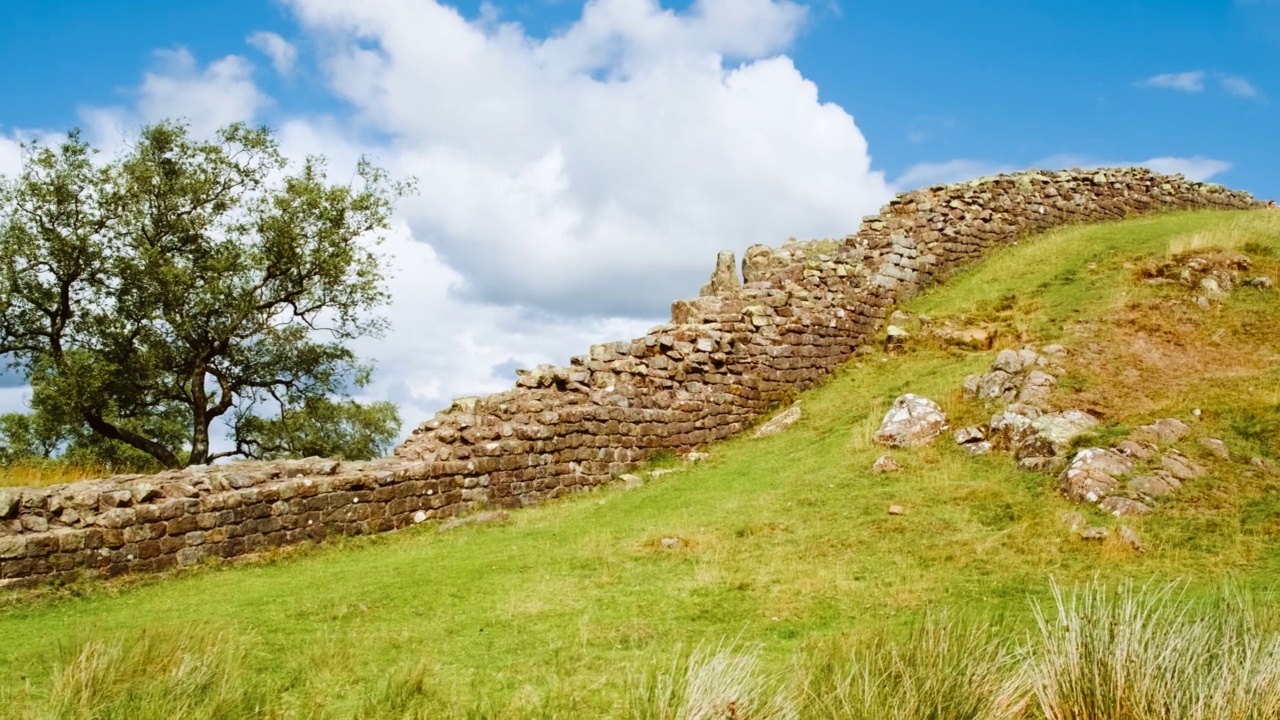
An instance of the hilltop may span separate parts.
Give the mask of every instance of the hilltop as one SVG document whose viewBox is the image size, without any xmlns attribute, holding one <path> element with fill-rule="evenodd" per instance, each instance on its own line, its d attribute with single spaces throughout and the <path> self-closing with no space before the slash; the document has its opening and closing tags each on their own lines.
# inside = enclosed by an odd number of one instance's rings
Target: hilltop
<svg viewBox="0 0 1280 720">
<path fill-rule="evenodd" d="M 157 580 L 11 593 L 0 616 L 0 685 L 7 701 L 40 717 L 56 702 L 75 717 L 77 698 L 136 711 L 147 697 L 189 702 L 193 715 L 253 711 L 267 716 L 398 717 L 478 716 L 643 717 L 634 701 L 662 671 L 697 646 L 742 648 L 765 678 L 833 648 L 877 645 L 910 635 L 924 618 L 961 617 L 1014 638 L 1034 626 L 1033 606 L 1051 601 L 1049 584 L 1183 582 L 1190 599 L 1216 599 L 1226 588 L 1263 606 L 1277 597 L 1280 573 L 1280 361 L 1280 304 L 1263 279 L 1280 279 L 1280 215 L 1258 211 L 1200 211 L 1057 229 L 1005 247 L 900 306 L 892 338 L 884 333 L 820 385 L 796 397 L 800 420 L 767 438 L 744 434 L 709 446 L 699 463 L 660 454 L 623 490 L 622 484 L 441 533 L 432 524 Z M 1062 450 L 1117 446 L 1154 421 L 1173 418 L 1188 427 L 1184 437 L 1157 444 L 1205 470 L 1174 493 L 1148 500 L 1152 512 L 1120 518 L 1060 493 L 1059 467 L 1030 467 L 1005 451 L 974 456 L 947 433 L 924 447 L 887 450 L 871 440 L 894 399 L 909 392 L 935 400 L 954 428 L 988 424 L 1001 405 L 965 395 L 965 378 L 989 372 L 1000 350 L 1055 347 L 1054 383 L 1044 401 L 1047 410 L 1084 410 L 1097 422 Z M 181 657 L 201 657 L 203 682 L 177 671 Z M 886 453 L 901 469 L 880 475 L 871 468 Z M 722 707 L 700 717 L 737 717 Z M 1081 529 L 1106 530 L 1090 540 Z"/>
</svg>

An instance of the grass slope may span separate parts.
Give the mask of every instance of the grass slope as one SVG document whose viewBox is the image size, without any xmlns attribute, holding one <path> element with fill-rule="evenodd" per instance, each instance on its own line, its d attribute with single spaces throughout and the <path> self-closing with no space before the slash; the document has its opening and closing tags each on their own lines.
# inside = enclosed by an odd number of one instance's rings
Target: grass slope
<svg viewBox="0 0 1280 720">
<path fill-rule="evenodd" d="M 799 400 L 805 418 L 781 435 L 763 439 L 738 438 L 711 448 L 712 460 L 628 492 L 604 491 L 516 513 L 508 526 L 474 526 L 439 535 L 431 526 L 298 551 L 259 563 L 212 568 L 176 577 L 0 595 L 0 703 L 32 717 L 112 716 L 112 707 L 194 716 L 371 717 L 497 716 L 628 717 L 623 701 L 642 677 L 687 651 L 730 643 L 755 649 L 763 673 L 783 672 L 800 650 L 915 631 L 921 618 L 955 614 L 1018 632 L 1034 628 L 1033 603 L 1050 602 L 1050 577 L 1062 585 L 1185 580 L 1189 597 L 1220 595 L 1226 585 L 1265 604 L 1280 590 L 1280 480 L 1241 463 L 1221 464 L 1148 517 L 1132 521 L 1149 548 L 1139 555 L 1116 543 L 1087 544 L 1072 537 L 1058 516 L 1080 509 L 1096 524 L 1113 527 L 1116 520 L 1059 499 L 1048 476 L 1021 473 L 1006 456 L 969 457 L 948 442 L 894 455 L 905 471 L 877 477 L 868 470 L 881 451 L 868 440 L 891 401 L 905 391 L 936 398 L 959 422 L 983 419 L 958 396 L 963 376 L 985 370 L 993 355 L 919 345 L 900 357 L 867 356 Z M 1204 409 L 1198 433 L 1222 437 L 1237 454 L 1280 456 L 1280 341 L 1269 328 L 1280 327 L 1276 293 L 1239 289 L 1219 308 L 1194 314 L 1169 311 L 1182 289 L 1140 285 L 1132 279 L 1142 259 L 1196 244 L 1240 245 L 1273 272 L 1280 252 L 1280 213 L 1186 213 L 1054 232 L 1011 247 L 909 305 L 930 317 L 990 321 L 1002 327 L 999 347 L 1023 341 L 1066 343 L 1078 359 L 1059 392 L 1094 403 L 1112 433 L 1156 417 Z M 1143 363 L 1159 357 L 1159 342 L 1184 354 L 1185 377 L 1161 371 L 1154 385 L 1141 383 Z M 191 704 L 158 679 L 190 672 L 202 689 Z M 1135 337 L 1155 344 L 1134 356 Z M 680 549 L 663 548 L 662 538 L 681 538 Z M 906 515 L 888 516 L 889 504 L 905 505 Z"/>
</svg>

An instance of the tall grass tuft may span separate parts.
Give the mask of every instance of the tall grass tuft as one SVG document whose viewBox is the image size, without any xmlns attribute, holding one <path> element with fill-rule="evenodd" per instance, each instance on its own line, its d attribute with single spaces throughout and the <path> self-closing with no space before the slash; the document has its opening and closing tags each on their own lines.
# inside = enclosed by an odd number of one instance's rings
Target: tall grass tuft
<svg viewBox="0 0 1280 720">
<path fill-rule="evenodd" d="M 802 655 L 796 672 L 803 685 L 805 717 L 845 720 L 1001 720 L 1021 717 L 1031 698 L 1016 649 L 1003 633 L 979 624 L 961 622 L 947 615 L 929 619 L 914 628 L 905 640 L 894 641 L 882 636 L 860 643 L 845 640 L 829 642 Z"/>
<path fill-rule="evenodd" d="M 1280 641 L 1274 633 L 1261 630 L 1255 611 L 1240 602 L 1228 602 L 1218 606 L 1191 603 L 1173 586 L 1136 588 L 1129 583 L 1112 592 L 1097 582 L 1067 594 L 1054 584 L 1055 614 L 1048 615 L 1037 607 L 1038 643 L 1028 661 L 1036 702 L 1047 720 L 1271 720 L 1280 718 Z"/>
<path fill-rule="evenodd" d="M 795 720 L 799 717 L 796 705 L 779 678 L 762 673 L 756 653 L 737 649 L 731 644 L 712 648 L 700 647 L 690 655 L 682 655 L 668 668 L 653 667 L 639 677 L 628 694 L 627 717 L 633 720 Z"/>
<path fill-rule="evenodd" d="M 91 720 L 106 719 L 159 720 L 190 718 L 266 717 L 270 698 L 265 688 L 245 673 L 247 646 L 224 635 L 196 633 L 182 638 L 146 633 L 130 640 L 93 640 L 76 647 L 53 668 L 48 698 L 41 713 L 31 712 L 26 716 Z"/>
</svg>

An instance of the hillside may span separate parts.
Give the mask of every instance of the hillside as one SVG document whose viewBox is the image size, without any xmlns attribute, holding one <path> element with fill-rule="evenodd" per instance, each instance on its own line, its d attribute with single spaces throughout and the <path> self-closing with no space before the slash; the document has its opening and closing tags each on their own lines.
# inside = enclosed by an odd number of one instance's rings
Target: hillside
<svg viewBox="0 0 1280 720">
<path fill-rule="evenodd" d="M 187 697 L 166 684 L 184 653 L 200 659 L 206 682 L 191 693 L 189 715 L 311 717 L 500 716 L 641 717 L 626 703 L 652 674 L 696 648 L 731 644 L 758 658 L 762 674 L 780 673 L 819 648 L 891 640 L 940 615 L 1005 628 L 1011 637 L 1033 627 L 1033 606 L 1051 601 L 1051 585 L 1184 582 L 1188 598 L 1213 601 L 1228 590 L 1265 607 L 1280 591 L 1280 351 L 1278 291 L 1247 285 L 1252 277 L 1280 278 L 1280 213 L 1247 211 L 1179 213 L 1054 231 L 994 252 L 987 260 L 907 303 L 898 321 L 911 335 L 888 350 L 860 354 L 822 385 L 798 397 L 803 418 L 777 435 L 757 439 L 745 434 L 709 447 L 709 459 L 692 465 L 667 455 L 640 489 L 606 489 L 511 513 L 508 520 L 438 532 L 431 524 L 154 580 L 6 592 L 0 622 L 0 702 L 39 718 L 119 701 L 123 713 Z M 937 400 L 956 428 L 989 420 L 993 409 L 961 393 L 966 376 L 987 371 L 999 349 L 1057 344 L 1066 350 L 1051 406 L 1086 410 L 1101 421 L 1075 447 L 1112 445 L 1154 419 L 1177 418 L 1192 428 L 1178 449 L 1208 471 L 1137 517 L 1116 518 L 1061 496 L 1055 473 L 1025 471 L 1005 452 L 972 457 L 945 434 L 927 447 L 887 451 L 870 440 L 893 399 L 909 391 Z M 1238 268 L 1239 287 L 1217 294 L 1182 278 L 1187 267 Z M 1105 540 L 1088 542 L 1062 521 L 1070 512 L 1109 532 Z M 887 453 L 902 467 L 897 473 L 874 474 L 870 468 Z M 1221 460 L 1199 437 L 1222 439 L 1230 454 Z M 1119 536 L 1121 523 L 1138 534 L 1141 551 Z"/>
</svg>

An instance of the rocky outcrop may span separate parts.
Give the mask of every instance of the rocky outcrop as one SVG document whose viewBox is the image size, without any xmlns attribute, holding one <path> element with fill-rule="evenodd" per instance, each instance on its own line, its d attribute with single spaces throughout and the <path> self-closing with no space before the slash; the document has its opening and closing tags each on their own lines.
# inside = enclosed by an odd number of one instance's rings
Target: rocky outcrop
<svg viewBox="0 0 1280 720">
<path fill-rule="evenodd" d="M 1138 169 L 1019 173 L 903 193 L 844 241 L 789 242 L 777 249 L 754 245 L 744 254 L 740 284 L 731 256 L 723 255 L 702 297 L 674 302 L 671 321 L 634 340 L 596 345 L 565 367 L 543 366 L 520 373 L 515 388 L 486 397 L 463 399 L 418 428 L 390 459 L 364 463 L 242 464 L 169 473 L 151 478 L 115 478 L 55 488 L 8 491 L 0 497 L 0 584 L 164 569 L 210 556 L 233 557 L 274 545 L 323 538 L 326 534 L 376 532 L 433 518 L 460 515 L 484 506 L 516 507 L 605 485 L 660 451 L 687 454 L 696 447 L 736 434 L 774 407 L 816 383 L 874 339 L 894 305 L 946 277 L 994 247 L 1058 225 L 1101 221 L 1161 210 L 1200 208 L 1242 209 L 1256 206 L 1250 195 Z"/>
<path fill-rule="evenodd" d="M 906 394 L 896 399 L 873 438 L 875 442 L 891 447 L 907 448 L 923 446 L 931 442 L 947 428 L 947 418 L 937 403 L 927 398 L 913 394 Z"/>
</svg>

